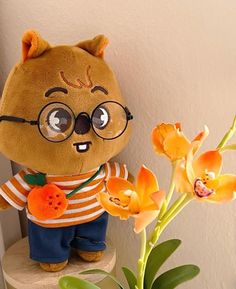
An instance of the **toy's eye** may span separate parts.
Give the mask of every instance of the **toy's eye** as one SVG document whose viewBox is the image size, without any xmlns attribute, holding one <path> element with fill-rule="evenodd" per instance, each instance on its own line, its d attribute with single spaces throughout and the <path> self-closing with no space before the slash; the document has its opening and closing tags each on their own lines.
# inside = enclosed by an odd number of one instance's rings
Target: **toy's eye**
<svg viewBox="0 0 236 289">
<path fill-rule="evenodd" d="M 53 142 L 59 142 L 64 140 L 68 138 L 73 133 L 75 122 L 75 118 L 73 113 L 71 109 L 66 105 L 62 103 L 58 103 L 54 102 L 56 103 L 51 103 L 45 106 L 40 113 L 38 120 L 40 133 L 48 140 L 52 141 Z"/>
<path fill-rule="evenodd" d="M 105 107 L 101 106 L 94 111 L 92 119 L 93 124 L 96 128 L 101 130 L 105 128 L 108 125 L 110 117 L 109 114 L 108 110 Z"/>
<path fill-rule="evenodd" d="M 72 118 L 69 112 L 63 108 L 55 108 L 48 113 L 47 118 L 47 122 L 51 129 L 55 131 L 56 132 L 65 132 L 71 126 Z"/>
</svg>

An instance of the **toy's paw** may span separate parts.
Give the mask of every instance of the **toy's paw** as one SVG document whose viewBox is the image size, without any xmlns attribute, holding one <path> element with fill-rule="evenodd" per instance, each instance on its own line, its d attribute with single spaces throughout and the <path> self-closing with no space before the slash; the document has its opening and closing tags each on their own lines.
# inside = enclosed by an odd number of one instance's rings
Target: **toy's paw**
<svg viewBox="0 0 236 289">
<path fill-rule="evenodd" d="M 60 263 L 41 263 L 39 264 L 42 269 L 48 272 L 57 272 L 63 270 L 66 266 L 68 262 L 68 260 L 65 261 Z"/>
<path fill-rule="evenodd" d="M 0 210 L 4 210 L 10 207 L 11 207 L 11 205 L 5 201 L 5 200 L 1 195 L 0 198 Z"/>
<path fill-rule="evenodd" d="M 94 252 L 84 251 L 77 250 L 77 252 L 80 258 L 84 260 L 84 261 L 91 262 L 96 262 L 101 260 L 104 254 L 104 251 L 98 251 Z"/>
</svg>

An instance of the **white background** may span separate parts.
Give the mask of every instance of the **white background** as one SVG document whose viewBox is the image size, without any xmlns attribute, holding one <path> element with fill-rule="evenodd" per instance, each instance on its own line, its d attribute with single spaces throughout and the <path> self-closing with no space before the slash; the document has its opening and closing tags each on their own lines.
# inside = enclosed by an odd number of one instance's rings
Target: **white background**
<svg viewBox="0 0 236 289">
<path fill-rule="evenodd" d="M 0 262 L 1 264 L 1 259 L 6 249 L 13 244 L 16 240 L 20 239 L 21 235 L 20 228 L 19 219 L 17 211 L 12 208 L 6 211 L 2 212 L 0 212 Z M 0 156 L 0 183 L 6 182 L 12 175 L 10 162 L 7 160 L 1 155 Z M 0 271 L 0 289 L 4 289 L 4 283 L 1 268 Z"/>
<path fill-rule="evenodd" d="M 88 0 L 68 1 L 56 0 L 26 1 L 0 0 L 0 61 L 1 81 L 5 80 L 10 69 L 20 56 L 20 42 L 23 31 L 29 28 L 35 28 L 52 44 L 72 44 L 100 33 L 106 34 L 111 40 L 106 53 L 106 59 L 111 64 L 119 79 L 122 91 L 127 100 L 128 106 L 135 116 L 133 137 L 127 149 L 120 155 L 119 159 L 127 164 L 134 175 L 143 162 L 157 173 L 161 188 L 167 188 L 170 168 L 167 161 L 157 157 L 153 154 L 149 139 L 151 129 L 157 122 L 166 121 L 172 122 L 181 121 L 188 136 L 193 137 L 207 123 L 211 133 L 203 149 L 210 148 L 216 145 L 230 124 L 236 111 L 236 0 L 156 0 L 136 1 Z M 172 224 L 164 234 L 163 239 L 176 237 L 183 240 L 183 245 L 167 266 L 173 266 L 185 263 L 196 263 L 202 268 L 201 276 L 180 288 L 187 289 L 234 289 L 236 285 L 236 203 L 221 206 L 193 203 Z M 132 222 L 122 222 L 112 218 L 110 224 L 109 233 L 118 250 L 118 266 L 129 265 L 134 269 L 139 246 L 138 239 L 132 232 Z M 225 161 L 225 171 L 236 172 L 235 154 L 227 153 Z"/>
</svg>

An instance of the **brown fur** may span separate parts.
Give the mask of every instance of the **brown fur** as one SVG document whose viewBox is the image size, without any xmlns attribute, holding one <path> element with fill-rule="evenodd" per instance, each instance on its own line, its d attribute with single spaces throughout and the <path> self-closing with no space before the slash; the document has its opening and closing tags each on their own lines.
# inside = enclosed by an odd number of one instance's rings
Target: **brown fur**
<svg viewBox="0 0 236 289">
<path fill-rule="evenodd" d="M 5 86 L 0 104 L 0 115 L 9 115 L 36 121 L 40 111 L 47 104 L 51 102 L 62 102 L 68 105 L 74 112 L 76 116 L 82 111 L 90 114 L 97 105 L 108 100 L 112 100 L 124 103 L 117 81 L 112 71 L 103 59 L 104 50 L 108 42 L 107 38 L 100 35 L 91 40 L 81 42 L 74 46 L 60 46 L 52 47 L 34 31 L 28 31 L 23 35 L 22 44 L 22 60 L 12 69 Z M 62 143 L 52 143 L 43 138 L 35 126 L 3 121 L 0 124 L 0 152 L 12 160 L 24 166 L 44 173 L 60 175 L 70 175 L 83 173 L 95 168 L 106 162 L 117 154 L 126 146 L 131 132 L 130 125 L 122 136 L 112 141 L 102 139 L 96 136 L 92 129 L 84 135 L 73 133 L 71 137 Z M 102 256 L 101 252 L 80 252 L 78 253 L 84 260 L 91 261 L 98 260 Z M 67 261 L 59 264 L 39 264 L 45 271 L 59 271 L 66 266 Z M 78 153 L 73 143 L 91 141 L 90 149 L 85 153 Z M 68 95 L 58 92 L 45 98 L 45 92 L 52 87 L 65 87 L 68 91 Z M 92 93 L 91 88 L 96 85 L 102 86 L 108 90 L 107 96 L 99 91 Z M 9 206 L 5 200 L 0 197 L 0 208 L 4 209 Z"/>
<path fill-rule="evenodd" d="M 85 111 L 89 113 L 100 103 L 107 100 L 113 100 L 124 103 L 116 78 L 111 70 L 102 58 L 94 56 L 82 49 L 76 46 L 57 46 L 52 48 L 48 48 L 42 55 L 36 58 L 32 58 L 15 66 L 10 74 L 5 87 L 1 101 L 0 111 L 0 115 L 12 115 L 25 118 L 29 120 L 37 120 L 38 115 L 43 106 L 50 102 L 59 101 L 63 102 L 71 107 L 75 114 Z M 79 174 L 90 170 L 98 166 L 107 161 L 116 155 L 124 148 L 128 141 L 130 134 L 130 126 L 122 136 L 114 140 L 104 140 L 97 137 L 91 129 L 86 135 L 78 135 L 74 133 L 67 141 L 56 144 L 48 141 L 41 136 L 36 126 L 31 126 L 28 124 L 18 124 L 4 121 L 0 123 L 0 151 L 10 159 L 20 164 L 44 173 L 64 175 Z M 91 89 L 86 87 L 76 88 L 66 85 L 59 75 L 61 70 L 71 82 L 75 82 L 78 78 L 86 84 L 86 68 L 91 65 L 91 79 L 94 85 L 99 85 L 104 87 L 110 92 L 106 95 L 99 91 L 91 94 Z M 93 143 L 89 151 L 79 155 L 72 143 L 90 141 Z M 56 86 L 64 87 L 70 92 L 66 95 L 59 93 L 55 93 L 47 98 L 44 95 L 47 90 Z"/>
</svg>

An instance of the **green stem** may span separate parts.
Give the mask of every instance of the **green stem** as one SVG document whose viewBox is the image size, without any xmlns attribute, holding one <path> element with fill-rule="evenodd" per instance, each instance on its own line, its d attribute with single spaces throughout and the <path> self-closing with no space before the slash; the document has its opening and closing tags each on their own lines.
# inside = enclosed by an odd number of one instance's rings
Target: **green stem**
<svg viewBox="0 0 236 289">
<path fill-rule="evenodd" d="M 179 214 L 188 203 L 192 200 L 192 196 L 190 194 L 186 193 L 178 199 L 176 201 L 171 207 L 164 215 L 161 220 L 159 219 L 155 228 L 149 240 L 146 245 L 146 251 L 144 259 L 144 268 L 146 268 L 147 261 L 150 254 L 153 248 L 156 244 L 161 234 L 169 223 Z"/>
<path fill-rule="evenodd" d="M 181 195 L 181 197 L 176 200 L 169 209 L 164 216 L 164 218 L 166 218 L 173 214 L 178 207 L 181 206 L 181 205 L 184 201 L 188 194 L 186 193 L 185 193 Z M 163 218 L 161 218 L 159 217 L 160 222 L 161 222 Z"/>
<path fill-rule="evenodd" d="M 219 149 L 220 152 L 223 152 L 231 150 L 236 150 L 236 144 L 230 144 L 232 145 L 225 146 Z"/>
<path fill-rule="evenodd" d="M 139 289 L 143 289 L 144 287 L 144 281 L 145 265 L 144 260 L 146 252 L 146 231 L 145 229 L 140 233 L 141 235 L 141 242 L 140 257 L 138 261 L 138 269 L 137 284 L 136 288 Z"/>
<path fill-rule="evenodd" d="M 230 128 L 221 141 L 217 147 L 219 149 L 223 148 L 228 141 L 232 138 L 236 131 L 236 115 L 233 122 L 233 123 Z"/>
<path fill-rule="evenodd" d="M 165 213 L 167 209 L 173 195 L 173 194 L 175 187 L 174 176 L 175 178 L 175 172 L 177 164 L 178 161 L 174 161 L 176 162 L 172 162 L 172 167 L 171 180 L 168 192 L 166 198 L 166 199 L 163 204 L 159 214 L 159 219 L 161 219 Z"/>
<path fill-rule="evenodd" d="M 182 202 L 179 202 L 178 206 L 176 206 L 175 210 L 173 210 L 169 215 L 169 213 L 165 216 L 164 217 L 160 225 L 160 234 L 161 234 L 168 224 L 178 215 L 189 202 L 193 199 L 191 195 L 187 193 L 186 194 L 185 198 L 182 199 Z"/>
</svg>

